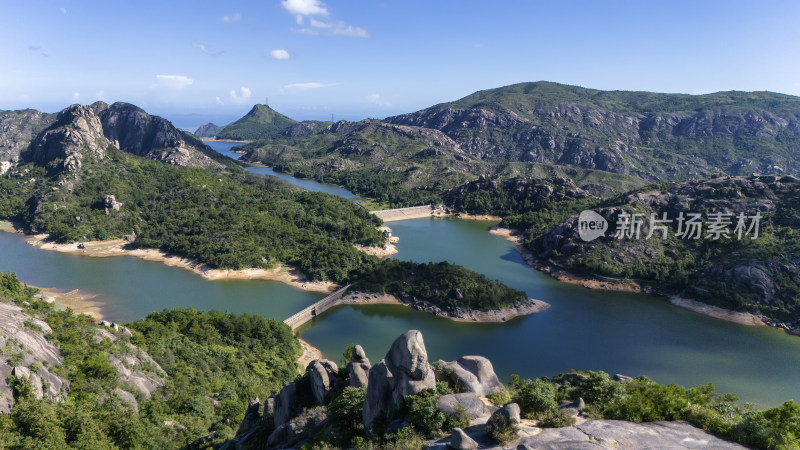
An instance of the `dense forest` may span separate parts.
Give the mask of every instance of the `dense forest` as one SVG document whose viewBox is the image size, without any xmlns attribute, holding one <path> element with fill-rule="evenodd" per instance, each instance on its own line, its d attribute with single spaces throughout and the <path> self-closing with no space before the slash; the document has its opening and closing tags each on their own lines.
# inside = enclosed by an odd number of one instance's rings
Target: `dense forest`
<svg viewBox="0 0 800 450">
<path fill-rule="evenodd" d="M 126 325 L 133 334 L 97 325 L 89 316 L 75 314 L 69 310 L 59 310 L 32 295 L 37 291 L 21 284 L 13 274 L 0 274 L 0 301 L 23 307 L 24 312 L 45 321 L 54 330 L 46 338 L 58 347 L 63 358 L 62 365 L 49 368 L 70 382 L 68 401 L 60 402 L 34 396 L 27 378 L 10 377 L 15 404 L 11 414 L 0 414 L 0 448 L 18 449 L 41 448 L 164 448 L 210 447 L 232 436 L 250 401 L 255 398 L 266 398 L 297 376 L 296 358 L 300 355 L 300 347 L 288 326 L 280 322 L 255 316 L 184 310 L 163 311 Z M 163 370 L 164 384 L 147 399 L 133 387 L 121 381 L 119 370 L 110 362 L 115 358 L 125 358 L 133 353 L 131 345 L 148 353 Z M 11 347 L 0 349 L 0 358 L 19 364 Z M 121 394 L 134 393 L 139 408 L 134 408 Z M 39 366 L 35 363 L 29 368 L 35 373 Z"/>
<path fill-rule="evenodd" d="M 36 399 L 27 378 L 9 377 L 15 403 L 12 414 L 0 414 L 0 448 L 16 449 L 39 448 L 211 448 L 233 438 L 251 400 L 277 393 L 287 382 L 308 383 L 308 376 L 299 376 L 295 362 L 301 348 L 286 324 L 254 316 L 183 310 L 162 311 L 126 325 L 131 333 L 97 325 L 90 317 L 63 310 L 34 297 L 37 290 L 24 286 L 13 274 L 0 274 L 0 301 L 21 307 L 26 314 L 44 320 L 53 330 L 45 337 L 59 348 L 64 362 L 48 368 L 71 383 L 67 400 L 61 403 L 46 398 Z M 686 420 L 721 437 L 757 448 L 773 449 L 796 448 L 800 434 L 800 408 L 793 401 L 762 411 L 749 404 L 740 404 L 734 395 L 718 395 L 711 384 L 689 388 L 673 385 L 660 385 L 643 376 L 623 383 L 602 372 L 575 372 L 550 378 L 525 379 L 512 375 L 504 390 L 489 396 L 490 401 L 499 406 L 513 402 L 518 403 L 522 417 L 537 420 L 540 427 L 560 427 L 572 425 L 572 417 L 558 406 L 564 401 L 585 400 L 584 414 L 591 419 L 616 419 L 637 422 L 668 420 Z M 340 382 L 332 386 L 327 398 L 327 422 L 311 436 L 315 448 L 422 448 L 425 439 L 442 436 L 454 427 L 466 427 L 468 419 L 461 410 L 446 418 L 436 407 L 439 396 L 459 391 L 443 366 L 433 363 L 437 389 L 410 396 L 406 402 L 407 428 L 368 438 L 364 432 L 361 411 L 367 389 L 347 387 L 348 370 L 339 371 Z M 136 392 L 134 388 L 120 381 L 118 370 L 110 362 L 115 357 L 124 357 L 137 348 L 147 352 L 163 371 L 165 383 L 148 398 L 136 394 L 137 409 L 119 395 L 119 391 Z M 501 444 L 516 437 L 515 426 L 492 424 L 491 437 Z M 2 363 L 20 364 L 11 346 L 0 349 Z M 352 346 L 345 351 L 345 362 L 352 357 Z M 42 370 L 33 363 L 31 371 Z M 313 399 L 304 399 L 311 408 Z"/>
</svg>

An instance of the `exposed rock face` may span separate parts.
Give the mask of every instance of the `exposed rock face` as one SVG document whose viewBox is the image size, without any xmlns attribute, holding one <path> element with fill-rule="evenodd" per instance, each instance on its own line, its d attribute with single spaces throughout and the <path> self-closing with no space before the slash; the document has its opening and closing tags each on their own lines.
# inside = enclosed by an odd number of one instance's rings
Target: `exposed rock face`
<svg viewBox="0 0 800 450">
<path fill-rule="evenodd" d="M 450 442 L 447 446 L 448 448 L 456 450 L 470 450 L 479 448 L 478 443 L 470 437 L 460 428 L 456 427 L 457 428 L 453 428 L 451 437 Z"/>
<path fill-rule="evenodd" d="M 201 138 L 208 137 L 213 137 L 224 127 L 216 125 L 212 123 L 208 123 L 201 126 L 194 132 L 194 135 Z"/>
<path fill-rule="evenodd" d="M 237 436 L 239 436 L 245 432 L 258 422 L 261 417 L 261 409 L 262 405 L 259 399 L 257 398 L 252 400 L 249 405 L 244 417 L 237 431 Z"/>
<path fill-rule="evenodd" d="M 22 153 L 28 146 L 33 138 L 42 130 L 46 128 L 56 120 L 56 114 L 44 114 L 36 110 L 28 109 L 19 111 L 0 111 L 0 163 L 15 163 L 19 161 Z M 0 174 L 4 171 L 0 169 Z"/>
<path fill-rule="evenodd" d="M 471 421 L 472 420 L 488 416 L 490 411 L 486 404 L 474 393 L 460 393 L 458 394 L 449 394 L 440 396 L 438 400 L 438 410 L 448 417 L 455 415 L 456 411 L 459 406 L 463 407 L 466 411 Z"/>
<path fill-rule="evenodd" d="M 394 386 L 394 380 L 393 375 L 386 365 L 385 360 L 381 360 L 372 366 L 369 372 L 367 391 L 362 413 L 363 422 L 368 430 L 372 428 L 376 419 L 388 416 L 393 405 L 393 398 L 392 393 Z"/>
<path fill-rule="evenodd" d="M 99 159 L 104 159 L 107 147 L 112 144 L 103 134 L 103 129 L 100 120 L 91 108 L 79 105 L 72 105 L 59 113 L 55 123 L 36 137 L 31 144 L 29 150 L 23 155 L 24 159 L 46 165 L 51 172 L 58 172 L 63 171 L 74 172 L 82 167 L 84 157 L 90 156 Z"/>
<path fill-rule="evenodd" d="M 405 403 L 406 396 L 417 394 L 426 389 L 435 389 L 435 375 L 427 359 L 427 354 L 421 332 L 414 330 L 410 330 L 399 337 L 395 340 L 385 358 L 370 369 L 366 396 L 363 412 L 363 418 L 367 429 L 371 429 L 376 419 L 382 415 L 388 420 L 392 419 Z"/>
<path fill-rule="evenodd" d="M 59 349 L 48 341 L 44 336 L 53 331 L 47 323 L 25 313 L 20 307 L 0 302 L 0 351 L 11 352 L 22 356 L 22 361 L 12 367 L 7 360 L 12 356 L 0 353 L 0 402 L 0 413 L 9 413 L 13 406 L 13 399 L 12 390 L 6 381 L 11 375 L 28 378 L 33 388 L 34 393 L 37 398 L 45 397 L 58 401 L 64 400 L 69 390 L 69 384 L 66 380 L 50 372 L 48 368 L 61 365 L 62 359 Z M 31 366 L 38 367 L 37 371 L 31 370 Z"/>
<path fill-rule="evenodd" d="M 205 167 L 223 167 L 208 155 L 216 155 L 195 137 L 177 129 L 165 119 L 155 116 L 151 116 L 139 108 L 125 103 L 116 103 L 110 106 L 101 101 L 89 106 L 73 105 L 60 112 L 55 123 L 36 137 L 31 143 L 28 151 L 22 155 L 22 159 L 46 165 L 51 172 L 74 172 L 82 167 L 84 157 L 103 159 L 107 148 L 113 145 L 126 152 L 180 166 Z"/>
<path fill-rule="evenodd" d="M 304 412 L 287 422 L 277 427 L 267 439 L 267 447 L 291 448 L 285 444 L 291 445 L 321 429 L 327 419 L 327 414 L 324 407 L 318 407 Z"/>
<path fill-rule="evenodd" d="M 119 211 L 123 203 L 117 201 L 114 195 L 106 195 L 102 197 L 102 202 L 107 216 L 110 212 L 110 210 Z"/>
<path fill-rule="evenodd" d="M 310 362 L 305 371 L 309 374 L 311 386 L 311 391 L 318 405 L 324 404 L 328 393 L 335 385 L 338 380 L 338 369 L 335 363 L 326 359 L 314 360 Z"/>
<path fill-rule="evenodd" d="M 757 162 L 741 160 L 747 153 L 737 151 L 734 138 L 746 137 L 768 148 L 774 148 L 780 135 L 797 135 L 800 130 L 800 121 L 796 112 L 800 105 L 789 96 L 765 94 L 763 101 L 754 103 L 738 93 L 721 93 L 704 96 L 686 96 L 645 93 L 606 92 L 544 82 L 520 84 L 478 92 L 457 101 L 438 105 L 417 112 L 386 118 L 386 122 L 441 130 L 472 156 L 488 160 L 524 161 L 575 166 L 621 173 L 634 173 L 648 179 L 684 178 L 704 172 L 728 169 L 734 174 L 741 168 L 763 172 L 776 166 L 793 173 L 798 171 L 798 160 L 777 143 L 780 150 Z M 686 142 L 702 145 L 711 140 L 732 150 L 705 157 L 698 156 Z M 673 158 L 654 162 L 643 156 L 640 147 L 669 151 Z M 641 169 L 642 162 L 652 164 L 653 169 Z"/>
<path fill-rule="evenodd" d="M 370 362 L 363 349 L 360 345 L 356 345 L 354 349 L 352 360 L 347 366 L 348 373 L 350 378 L 348 384 L 352 387 L 364 387 L 368 385 L 368 381 L 370 366 L 371 368 Z"/>
<path fill-rule="evenodd" d="M 295 406 L 297 403 L 297 385 L 294 383 L 288 383 L 281 391 L 275 401 L 274 420 L 274 424 L 276 428 L 287 422 L 291 417 L 294 411 Z"/>
<path fill-rule="evenodd" d="M 152 359 L 150 355 L 129 342 L 125 342 L 126 351 L 125 355 L 110 355 L 107 360 L 118 371 L 118 378 L 120 382 L 128 384 L 140 392 L 148 399 L 156 389 L 164 385 L 166 374 L 157 362 Z M 107 339 L 113 343 L 117 343 L 118 337 L 104 328 L 97 328 L 95 338 L 98 342 Z M 123 335 L 131 334 L 129 329 L 117 326 L 116 330 L 122 330 Z"/>
<path fill-rule="evenodd" d="M 203 143 L 194 137 L 176 128 L 168 121 L 160 117 L 147 114 L 144 110 L 130 104 L 118 102 L 110 106 L 102 102 L 98 102 L 90 106 L 101 119 L 103 132 L 108 139 L 114 142 L 123 151 L 152 159 L 163 161 L 173 165 L 197 167 L 222 167 L 222 165 L 209 157 L 212 151 L 206 148 Z"/>
<path fill-rule="evenodd" d="M 612 449 L 665 448 L 678 449 L 745 449 L 740 445 L 725 441 L 683 421 L 665 422 L 634 423 L 614 420 L 594 420 L 572 427 L 544 429 L 533 437 L 525 438 L 520 445 L 526 445 L 530 448 L 543 449 L 561 448 L 580 449 L 597 449 L 601 448 Z"/>
<path fill-rule="evenodd" d="M 450 376 L 450 380 L 459 392 L 470 392 L 482 396 L 493 394 L 502 391 L 504 387 L 497 377 L 489 360 L 480 356 L 465 356 L 456 361 L 445 364 L 445 368 L 452 372 Z"/>
</svg>

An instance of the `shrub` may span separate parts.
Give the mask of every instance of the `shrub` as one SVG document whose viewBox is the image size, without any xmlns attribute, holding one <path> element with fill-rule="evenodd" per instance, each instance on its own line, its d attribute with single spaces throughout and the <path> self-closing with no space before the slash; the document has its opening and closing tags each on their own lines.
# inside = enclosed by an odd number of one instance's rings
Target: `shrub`
<svg viewBox="0 0 800 450">
<path fill-rule="evenodd" d="M 438 410 L 438 396 L 437 392 L 431 389 L 426 389 L 418 394 L 409 396 L 406 401 L 407 415 L 408 419 L 415 429 L 427 436 L 434 436 L 440 433 L 446 419 L 443 413 Z"/>
<path fill-rule="evenodd" d="M 456 406 L 455 413 L 451 416 L 447 417 L 444 424 L 444 430 L 449 432 L 454 428 L 465 428 L 469 426 L 470 420 L 469 416 L 465 407 L 460 404 Z"/>
<path fill-rule="evenodd" d="M 516 439 L 518 435 L 518 426 L 510 421 L 504 414 L 493 414 L 490 418 L 486 425 L 486 431 L 492 440 L 501 445 L 503 445 Z"/>
<path fill-rule="evenodd" d="M 498 406 L 503 406 L 508 403 L 512 402 L 512 397 L 510 392 L 506 389 L 503 389 L 502 391 L 492 394 L 487 395 L 487 398 L 494 404 Z"/>
<path fill-rule="evenodd" d="M 366 395 L 366 388 L 357 388 L 348 386 L 335 398 L 331 402 L 328 408 L 330 422 L 333 428 L 334 438 L 337 444 L 344 446 L 348 446 L 356 435 L 363 435 L 364 427 L 362 416 L 362 409 Z"/>
<path fill-rule="evenodd" d="M 543 415 L 538 424 L 539 427 L 544 428 L 557 428 L 571 426 L 575 424 L 575 418 L 566 410 L 550 410 Z"/>
<path fill-rule="evenodd" d="M 519 404 L 522 416 L 526 418 L 535 418 L 542 414 L 557 408 L 556 395 L 556 389 L 551 383 L 543 379 L 532 380 L 526 379 L 520 381 L 515 397 L 515 401 Z"/>
</svg>

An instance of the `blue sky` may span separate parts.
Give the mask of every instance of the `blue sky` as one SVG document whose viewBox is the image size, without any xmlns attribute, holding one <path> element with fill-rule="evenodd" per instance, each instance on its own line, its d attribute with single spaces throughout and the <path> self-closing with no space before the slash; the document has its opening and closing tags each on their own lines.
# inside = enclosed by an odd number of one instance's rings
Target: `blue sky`
<svg viewBox="0 0 800 450">
<path fill-rule="evenodd" d="M 546 80 L 600 89 L 643 90 L 663 92 L 704 93 L 726 90 L 766 90 L 800 95 L 800 2 L 706 1 L 415 1 L 335 1 L 301 0 L 218 1 L 0 0 L 0 109 L 36 108 L 50 113 L 73 103 L 128 101 L 172 120 L 180 127 L 191 128 L 211 120 L 223 124 L 243 115 L 256 103 L 263 103 L 268 96 L 271 107 L 297 119 L 360 119 L 409 112 L 485 89 L 526 81 Z"/>
</svg>

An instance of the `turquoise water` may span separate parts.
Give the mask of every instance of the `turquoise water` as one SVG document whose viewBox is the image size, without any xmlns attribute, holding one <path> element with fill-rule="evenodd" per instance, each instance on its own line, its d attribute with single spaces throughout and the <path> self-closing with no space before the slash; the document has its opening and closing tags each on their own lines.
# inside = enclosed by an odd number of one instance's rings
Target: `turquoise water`
<svg viewBox="0 0 800 450">
<path fill-rule="evenodd" d="M 248 170 L 254 173 L 267 176 L 274 176 L 309 191 L 316 192 L 323 192 L 349 199 L 354 199 L 358 197 L 351 192 L 343 188 L 310 180 L 296 178 L 290 175 L 276 172 L 271 168 L 267 167 L 248 167 Z M 237 161 L 242 155 L 229 150 L 236 146 L 243 145 L 240 143 L 228 142 L 206 141 L 207 145 L 219 153 L 229 157 Z"/>
<path fill-rule="evenodd" d="M 389 223 L 400 240 L 395 258 L 418 261 L 451 261 L 508 284 L 552 305 L 547 311 L 501 324 L 456 323 L 398 306 L 380 305 L 358 307 L 344 306 L 330 310 L 299 330 L 303 337 L 337 362 L 346 344 L 361 343 L 374 363 L 384 355 L 394 338 L 409 329 L 422 330 L 430 358 L 451 360 L 467 354 L 488 356 L 502 380 L 514 372 L 526 377 L 545 376 L 572 369 L 597 369 L 634 376 L 645 374 L 660 382 L 687 385 L 714 382 L 719 391 L 737 393 L 741 399 L 769 407 L 791 398 L 800 399 L 800 338 L 766 327 L 747 327 L 703 316 L 674 306 L 661 297 L 590 290 L 557 281 L 528 267 L 508 241 L 488 233 L 489 222 L 425 218 Z M 24 282 L 44 287 L 77 289 L 94 294 L 108 319 L 125 322 L 143 317 L 151 311 L 177 307 L 191 307 L 284 318 L 321 298 L 321 294 L 309 293 L 275 282 L 256 280 L 208 281 L 190 271 L 132 257 L 94 258 L 40 250 L 25 243 L 22 236 L 0 232 L 0 272 L 15 271 Z"/>
<path fill-rule="evenodd" d="M 531 297 L 546 301 L 553 306 L 544 312 L 500 324 L 457 323 L 398 306 L 341 307 L 328 311 L 302 330 L 302 337 L 337 359 L 347 344 L 361 342 L 372 361 L 381 359 L 395 337 L 411 328 L 422 330 L 430 359 L 452 360 L 466 354 L 477 354 L 489 357 L 502 380 L 513 373 L 528 377 L 548 376 L 571 369 L 593 369 L 633 376 L 646 375 L 660 382 L 686 385 L 703 384 L 713 381 L 719 391 L 736 393 L 742 399 L 764 405 L 776 405 L 787 399 L 800 399 L 800 339 L 775 329 L 743 326 L 700 315 L 671 305 L 664 298 L 646 295 L 592 290 L 559 282 L 528 267 L 510 242 L 487 232 L 488 222 L 425 218 L 388 223 L 400 240 L 395 258 L 424 262 L 445 260 L 459 264 L 525 291 Z"/>
</svg>

